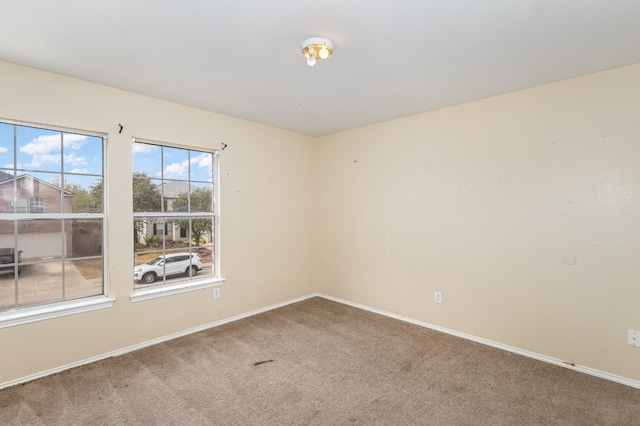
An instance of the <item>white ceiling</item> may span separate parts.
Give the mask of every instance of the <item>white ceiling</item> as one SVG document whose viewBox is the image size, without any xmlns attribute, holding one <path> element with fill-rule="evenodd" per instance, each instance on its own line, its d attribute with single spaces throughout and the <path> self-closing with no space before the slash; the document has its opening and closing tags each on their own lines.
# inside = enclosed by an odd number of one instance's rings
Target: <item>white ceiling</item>
<svg viewBox="0 0 640 426">
<path fill-rule="evenodd" d="M 0 59 L 5 60 L 310 135 L 323 135 L 607 69 L 640 62 L 640 0 L 195 0 L 0 0 Z M 312 36 L 327 37 L 335 43 L 334 57 L 309 68 L 300 52 L 301 41 Z"/>
</svg>

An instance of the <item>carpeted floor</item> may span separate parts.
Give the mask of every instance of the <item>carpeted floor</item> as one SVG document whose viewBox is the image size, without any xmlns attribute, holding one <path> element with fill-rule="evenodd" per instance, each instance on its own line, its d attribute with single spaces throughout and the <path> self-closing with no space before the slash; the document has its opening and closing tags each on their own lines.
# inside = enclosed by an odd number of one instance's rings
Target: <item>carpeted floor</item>
<svg viewBox="0 0 640 426">
<path fill-rule="evenodd" d="M 640 390 L 600 379 L 319 298 L 313 298 L 302 302 L 115 358 L 104 360 L 0 391 L 0 424 L 51 425 L 582 425 L 640 425 Z"/>
</svg>

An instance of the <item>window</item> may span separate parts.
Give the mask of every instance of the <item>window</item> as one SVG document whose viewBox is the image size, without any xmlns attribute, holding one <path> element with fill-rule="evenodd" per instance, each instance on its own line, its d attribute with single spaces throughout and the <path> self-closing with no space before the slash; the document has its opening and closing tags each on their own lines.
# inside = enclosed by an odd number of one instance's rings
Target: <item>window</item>
<svg viewBox="0 0 640 426">
<path fill-rule="evenodd" d="M 29 212 L 32 213 L 44 213 L 44 198 L 31 198 L 30 201 L 30 205 Z"/>
<path fill-rule="evenodd" d="M 153 223 L 153 235 L 168 235 L 167 226 L 166 222 L 163 227 L 161 223 Z"/>
<path fill-rule="evenodd" d="M 105 134 L 79 132 L 59 128 L 34 126 L 22 123 L 0 121 L 0 314 L 0 326 L 11 312 L 35 312 L 34 307 L 73 301 L 104 295 L 104 258 L 103 247 L 105 232 L 103 155 L 105 142 Z"/>
<path fill-rule="evenodd" d="M 134 289 L 133 300 L 137 300 L 137 295 L 162 294 L 167 289 L 188 289 L 212 286 L 220 283 L 217 249 L 217 201 L 218 193 L 217 170 L 217 152 L 176 147 L 135 139 L 132 145 L 133 170 L 132 183 L 133 187 L 134 255 Z"/>
<path fill-rule="evenodd" d="M 25 198 L 18 198 L 14 201 L 12 198 L 11 203 L 11 210 L 15 212 L 16 213 L 26 213 L 27 211 L 27 199 Z"/>
</svg>

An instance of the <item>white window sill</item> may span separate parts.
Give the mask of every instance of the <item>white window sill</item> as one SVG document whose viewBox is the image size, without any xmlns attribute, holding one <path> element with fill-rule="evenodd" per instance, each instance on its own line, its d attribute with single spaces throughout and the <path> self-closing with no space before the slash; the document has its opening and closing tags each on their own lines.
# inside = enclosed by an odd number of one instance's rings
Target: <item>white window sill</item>
<svg viewBox="0 0 640 426">
<path fill-rule="evenodd" d="M 213 277 L 195 281 L 189 281 L 172 284 L 159 285 L 141 289 L 135 289 L 130 297 L 131 301 L 135 302 L 187 292 L 220 286 L 224 282 L 224 278 Z"/>
<path fill-rule="evenodd" d="M 24 324 L 54 318 L 111 307 L 115 300 L 104 296 L 95 296 L 86 298 L 44 305 L 18 309 L 0 313 L 0 328 Z"/>
</svg>

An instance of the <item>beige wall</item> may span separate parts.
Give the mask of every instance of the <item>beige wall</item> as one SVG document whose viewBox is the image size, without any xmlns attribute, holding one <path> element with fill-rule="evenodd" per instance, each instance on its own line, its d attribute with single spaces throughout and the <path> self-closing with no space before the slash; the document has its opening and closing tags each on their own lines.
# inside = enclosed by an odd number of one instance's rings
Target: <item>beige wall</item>
<svg viewBox="0 0 640 426">
<path fill-rule="evenodd" d="M 107 168 L 109 206 L 108 293 L 117 299 L 113 308 L 0 329 L 0 384 L 181 331 L 312 293 L 314 258 L 313 252 L 315 159 L 314 141 L 309 137 L 52 74 L 0 61 L 0 117 L 108 133 Z M 128 299 L 132 289 L 132 240 L 131 173 L 131 140 L 133 136 L 201 148 L 220 148 L 223 141 L 228 146 L 221 155 L 222 207 L 221 221 L 222 273 L 227 280 L 221 289 L 222 299 L 213 300 L 211 289 L 133 303 Z M 120 122 L 124 127 L 122 134 L 118 134 Z"/>
<path fill-rule="evenodd" d="M 319 147 L 318 254 L 319 288 L 323 293 L 630 379 L 640 380 L 640 348 L 627 346 L 627 329 L 640 330 L 640 64 L 329 136 L 322 139 Z M 444 304 L 435 304 L 433 300 L 435 290 L 442 291 Z"/>
<path fill-rule="evenodd" d="M 0 384 L 304 295 L 316 291 L 613 374 L 640 381 L 640 349 L 626 345 L 626 329 L 640 330 L 640 270 L 637 263 L 640 256 L 640 122 L 640 64 L 316 139 L 0 61 L 0 117 L 96 131 L 108 131 L 109 233 L 108 293 L 117 299 L 113 308 L 0 329 Z M 228 146 L 221 156 L 222 198 L 222 268 L 226 279 L 220 300 L 213 301 L 210 289 L 131 304 L 132 243 L 130 142 L 133 136 L 200 147 Z M 443 291 L 444 304 L 433 304 L 433 290 Z"/>
</svg>

